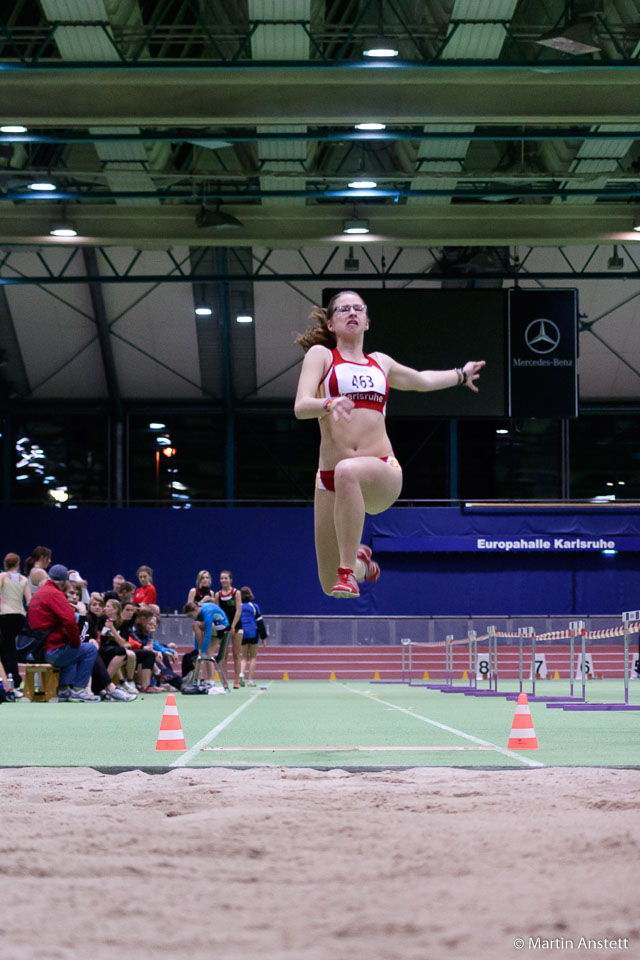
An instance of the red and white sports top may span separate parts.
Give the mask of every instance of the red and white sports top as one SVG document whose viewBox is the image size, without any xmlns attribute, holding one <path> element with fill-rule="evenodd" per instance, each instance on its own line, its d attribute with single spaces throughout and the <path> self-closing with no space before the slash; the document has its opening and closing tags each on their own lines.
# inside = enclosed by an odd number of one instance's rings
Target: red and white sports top
<svg viewBox="0 0 640 960">
<path fill-rule="evenodd" d="M 372 357 L 365 355 L 365 363 L 358 363 L 342 359 L 336 347 L 332 351 L 332 363 L 318 389 L 317 396 L 323 398 L 346 396 L 353 400 L 356 408 L 366 408 L 376 410 L 385 416 L 389 387 L 387 378 L 381 367 Z"/>
</svg>

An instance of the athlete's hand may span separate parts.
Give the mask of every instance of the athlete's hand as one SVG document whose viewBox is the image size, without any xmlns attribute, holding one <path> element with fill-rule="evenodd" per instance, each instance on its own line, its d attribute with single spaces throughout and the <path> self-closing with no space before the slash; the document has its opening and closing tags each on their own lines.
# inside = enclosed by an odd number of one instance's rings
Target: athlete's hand
<svg viewBox="0 0 640 960">
<path fill-rule="evenodd" d="M 475 385 L 475 381 L 479 379 L 480 372 L 486 364 L 486 361 L 469 361 L 461 368 L 467 377 L 465 385 L 474 392 L 479 392 L 477 387 Z"/>
<path fill-rule="evenodd" d="M 330 410 L 330 414 L 333 421 L 337 422 L 341 420 L 349 421 L 351 418 L 351 413 L 355 405 L 353 400 L 347 396 L 342 395 L 332 399 Z"/>
</svg>

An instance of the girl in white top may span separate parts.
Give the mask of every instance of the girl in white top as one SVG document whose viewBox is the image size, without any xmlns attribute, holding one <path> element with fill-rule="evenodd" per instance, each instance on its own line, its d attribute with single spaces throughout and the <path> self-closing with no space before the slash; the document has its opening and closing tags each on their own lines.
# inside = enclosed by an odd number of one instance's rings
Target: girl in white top
<svg viewBox="0 0 640 960">
<path fill-rule="evenodd" d="M 463 385 L 477 393 L 476 381 L 486 361 L 469 361 L 461 368 L 437 371 L 429 370 L 418 371 L 400 364 L 387 355 L 377 352 L 368 357 L 363 350 L 364 335 L 370 326 L 366 305 L 358 293 L 343 290 L 331 300 L 327 308 L 316 309 L 311 315 L 313 326 L 298 339 L 305 352 L 295 403 L 295 414 L 298 419 L 317 418 L 320 422 L 321 445 L 315 495 L 315 537 L 319 579 L 324 593 L 338 598 L 359 596 L 358 581 L 379 579 L 379 567 L 371 558 L 371 549 L 361 544 L 365 513 L 378 514 L 391 506 L 401 493 L 402 473 L 386 432 L 384 414 L 388 387 L 403 390 L 428 391 Z"/>
<path fill-rule="evenodd" d="M 52 556 L 50 548 L 42 546 L 37 546 L 25 563 L 25 573 L 28 577 L 29 584 L 32 595 L 36 593 L 40 586 L 49 579 L 46 569 L 51 563 Z"/>
<path fill-rule="evenodd" d="M 16 688 L 20 685 L 20 677 L 15 647 L 15 639 L 25 621 L 25 606 L 31 601 L 31 593 L 27 578 L 19 573 L 20 563 L 20 557 L 14 553 L 8 553 L 4 560 L 4 570 L 0 575 L 0 661 L 6 672 L 2 680 L 6 682 L 6 674 L 11 674 Z"/>
</svg>

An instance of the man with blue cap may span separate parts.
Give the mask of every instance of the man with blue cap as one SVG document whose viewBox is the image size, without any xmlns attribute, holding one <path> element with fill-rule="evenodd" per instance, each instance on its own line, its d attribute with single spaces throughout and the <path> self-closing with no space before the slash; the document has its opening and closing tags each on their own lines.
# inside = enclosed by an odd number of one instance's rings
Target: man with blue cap
<svg viewBox="0 0 640 960">
<path fill-rule="evenodd" d="M 92 669 L 97 653 L 97 648 L 94 644 L 82 643 L 74 611 L 62 590 L 69 577 L 69 570 L 63 564 L 55 564 L 48 570 L 49 580 L 42 585 L 33 598 L 28 610 L 29 627 L 46 633 L 44 660 L 61 670 L 57 700 L 69 702 L 99 702 L 101 698 L 86 689 L 91 677 Z"/>
</svg>

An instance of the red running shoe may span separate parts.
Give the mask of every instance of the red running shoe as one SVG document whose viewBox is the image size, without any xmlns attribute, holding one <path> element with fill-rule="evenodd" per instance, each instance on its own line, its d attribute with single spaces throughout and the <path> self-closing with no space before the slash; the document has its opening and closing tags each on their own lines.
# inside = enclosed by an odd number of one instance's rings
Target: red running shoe
<svg viewBox="0 0 640 960">
<path fill-rule="evenodd" d="M 357 581 L 352 569 L 344 568 L 338 567 L 338 579 L 331 592 L 332 596 L 338 598 L 348 598 L 359 597 L 360 593 Z"/>
<path fill-rule="evenodd" d="M 358 550 L 357 559 L 361 560 L 365 567 L 365 575 L 364 579 L 369 582 L 376 582 L 380 576 L 380 566 L 374 561 L 372 561 L 372 552 L 371 548 L 363 544 L 361 544 Z"/>
</svg>

